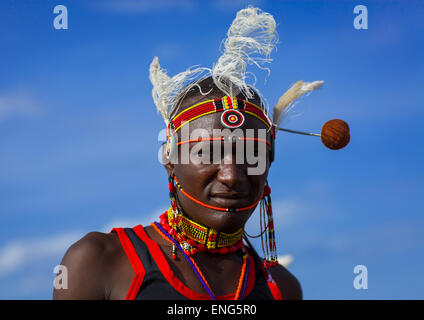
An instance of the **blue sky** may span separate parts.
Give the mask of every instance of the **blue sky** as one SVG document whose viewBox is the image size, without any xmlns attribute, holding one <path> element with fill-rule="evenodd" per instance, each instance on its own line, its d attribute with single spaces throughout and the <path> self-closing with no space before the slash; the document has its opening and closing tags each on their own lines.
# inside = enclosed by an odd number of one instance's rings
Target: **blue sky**
<svg viewBox="0 0 424 320">
<path fill-rule="evenodd" d="M 51 299 L 53 271 L 68 247 L 86 233 L 94 230 L 108 232 L 112 226 L 130 226 L 149 223 L 168 205 L 166 173 L 157 160 L 158 134 L 164 125 L 154 108 L 147 68 L 156 54 L 171 76 L 193 65 L 211 66 L 220 55 L 219 46 L 237 10 L 253 4 L 274 15 L 281 41 L 272 56 L 271 74 L 264 84 L 265 74 L 258 71 L 257 86 L 272 105 L 295 80 L 325 80 L 323 89 L 313 93 L 296 106 L 301 116 L 291 119 L 284 125 L 288 128 L 318 133 L 324 121 L 335 118 L 345 119 L 351 127 L 351 142 L 345 149 L 334 151 L 326 149 L 317 138 L 283 133 L 276 138 L 276 158 L 269 176 L 274 206 L 278 253 L 295 257 L 289 269 L 301 281 L 305 299 L 422 299 L 424 259 L 424 225 L 422 197 L 424 193 L 422 126 L 424 118 L 422 42 L 424 3 L 417 1 L 170 1 L 165 0 L 79 1 L 4 0 L 0 4 L 0 223 L 0 299 Z M 59 4 L 67 5 L 69 30 L 53 29 L 53 8 Z M 355 30 L 353 9 L 358 3 L 368 7 L 368 30 Z M 356 290 L 353 286 L 355 265 L 365 265 L 368 270 L 368 290 Z M 251 234 L 258 230 L 254 217 L 247 227 Z"/>
</svg>

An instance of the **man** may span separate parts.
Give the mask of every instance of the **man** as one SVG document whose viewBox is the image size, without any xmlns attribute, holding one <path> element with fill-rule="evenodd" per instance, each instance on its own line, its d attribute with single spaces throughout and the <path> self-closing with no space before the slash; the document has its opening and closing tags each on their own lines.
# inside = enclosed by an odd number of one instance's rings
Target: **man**
<svg viewBox="0 0 424 320">
<path fill-rule="evenodd" d="M 134 242 L 144 241 L 134 238 L 135 232 L 131 231 L 132 239 L 116 232 L 105 234 L 97 232 L 90 233 L 69 248 L 61 263 L 68 268 L 68 290 L 54 290 L 54 299 L 123 299 L 130 296 L 151 299 L 180 299 L 184 297 L 198 299 L 206 299 L 208 294 L 187 260 L 177 253 L 177 259 L 172 258 L 172 244 L 151 225 L 143 228 L 148 239 L 157 245 L 148 244 L 142 253 L 135 250 L 131 253 L 124 249 L 126 240 L 132 242 L 132 248 L 141 245 Z M 169 177 L 176 176 L 186 192 L 202 203 L 223 208 L 241 208 L 257 202 L 262 195 L 266 182 L 269 166 L 269 147 L 267 151 L 265 171 L 259 175 L 247 175 L 247 168 L 252 165 L 247 163 L 236 164 L 236 148 L 235 143 L 229 155 L 223 152 L 221 162 L 206 164 L 184 164 L 168 162 L 165 166 Z M 223 254 L 206 252 L 197 252 L 193 257 L 216 298 L 228 298 L 236 291 L 240 276 L 243 260 L 240 250 Z M 301 299 L 302 295 L 300 285 L 296 278 L 281 265 L 274 266 L 265 271 L 261 261 L 251 247 L 246 251 L 254 262 L 250 269 L 254 279 L 242 298 L 249 299 L 249 294 L 256 291 L 254 299 L 269 298 L 273 297 L 267 284 L 268 273 L 273 277 L 283 299 Z M 243 228 L 256 206 L 241 212 L 218 211 L 198 204 L 177 190 L 180 207 L 185 216 L 200 224 L 228 234 Z M 225 94 L 215 87 L 210 77 L 198 83 L 200 88 L 187 93 L 175 113 L 180 112 L 196 104 L 213 99 L 224 98 Z M 213 129 L 222 130 L 221 113 L 217 112 L 200 117 L 190 122 L 190 132 L 200 128 L 206 129 L 212 134 Z M 131 255 L 138 253 L 142 256 L 144 272 L 144 281 L 138 285 L 139 292 L 128 292 L 134 285 L 137 271 L 136 262 L 131 263 Z M 268 129 L 260 120 L 253 116 L 246 116 L 242 130 L 253 129 Z M 163 273 L 170 272 L 180 281 L 168 286 L 164 285 L 169 275 L 160 275 L 157 280 L 147 268 L 148 263 L 150 268 Z M 262 104 L 256 94 L 251 102 L 258 106 Z M 203 142 L 190 142 L 189 152 L 197 144 Z M 232 157 L 231 163 L 224 163 L 224 157 Z M 170 266 L 160 271 L 162 262 Z M 147 297 L 143 297 L 143 289 L 150 293 Z M 209 95 L 203 96 L 200 92 L 209 91 Z M 153 261 L 145 262 L 151 259 L 153 251 Z M 222 145 L 228 142 L 218 141 Z M 147 277 L 150 282 L 145 285 Z M 159 247 L 160 252 L 154 252 Z"/>
<path fill-rule="evenodd" d="M 166 125 L 167 139 L 163 149 L 163 161 L 168 177 L 171 204 L 169 210 L 161 215 L 157 221 L 148 226 L 137 226 L 133 228 L 114 228 L 110 234 L 91 232 L 70 247 L 61 263 L 68 269 L 68 289 L 55 289 L 53 295 L 55 299 L 302 299 L 302 292 L 298 280 L 282 266 L 278 264 L 270 197 L 271 190 L 267 183 L 269 168 L 274 159 L 274 145 L 276 130 L 288 106 L 298 97 L 321 86 L 322 82 L 305 83 L 299 81 L 281 97 L 274 111 L 272 120 L 257 90 L 246 83 L 246 66 L 252 64 L 260 67 L 270 61 L 269 56 L 277 41 L 276 24 L 271 15 L 252 6 L 239 11 L 228 32 L 224 52 L 212 69 L 202 68 L 191 68 L 172 77 L 168 76 L 155 57 L 150 68 L 150 79 L 153 85 L 153 100 Z M 244 226 L 258 206 L 260 214 L 260 233 L 264 258 L 260 258 L 249 242 Z"/>
</svg>

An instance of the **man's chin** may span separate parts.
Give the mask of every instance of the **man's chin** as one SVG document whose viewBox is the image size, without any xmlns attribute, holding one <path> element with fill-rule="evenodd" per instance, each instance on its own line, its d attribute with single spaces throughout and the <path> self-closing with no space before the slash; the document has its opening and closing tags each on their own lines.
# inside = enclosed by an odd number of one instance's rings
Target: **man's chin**
<svg viewBox="0 0 424 320">
<path fill-rule="evenodd" d="M 206 225 L 218 231 L 228 233 L 232 233 L 237 231 L 241 228 L 243 228 L 253 211 L 253 209 L 236 212 L 232 212 L 220 211 L 210 209 L 211 214 L 207 217 L 207 221 Z"/>
</svg>

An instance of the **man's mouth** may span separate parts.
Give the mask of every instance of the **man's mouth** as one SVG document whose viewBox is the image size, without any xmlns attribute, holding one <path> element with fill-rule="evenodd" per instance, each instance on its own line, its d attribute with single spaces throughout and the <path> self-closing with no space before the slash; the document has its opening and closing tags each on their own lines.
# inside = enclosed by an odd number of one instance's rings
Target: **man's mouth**
<svg viewBox="0 0 424 320">
<path fill-rule="evenodd" d="M 212 193 L 211 196 L 212 198 L 216 198 L 233 199 L 242 199 L 247 197 L 248 195 L 247 193 L 235 192 L 215 192 L 217 193 Z"/>
<path fill-rule="evenodd" d="M 249 201 L 249 198 L 247 193 L 234 192 L 217 192 L 211 194 L 211 200 L 212 200 L 218 204 L 219 206 L 231 208 L 232 207 L 237 208 L 241 206 L 247 205 Z"/>
</svg>

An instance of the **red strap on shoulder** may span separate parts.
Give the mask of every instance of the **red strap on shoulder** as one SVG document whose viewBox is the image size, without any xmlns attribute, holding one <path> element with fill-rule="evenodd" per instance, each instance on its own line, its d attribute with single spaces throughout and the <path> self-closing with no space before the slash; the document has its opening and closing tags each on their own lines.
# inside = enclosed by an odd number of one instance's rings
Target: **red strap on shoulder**
<svg viewBox="0 0 424 320">
<path fill-rule="evenodd" d="M 277 284 L 274 280 L 270 281 L 267 281 L 269 287 L 272 294 L 274 298 L 274 300 L 283 300 L 281 292 Z"/>
<path fill-rule="evenodd" d="M 192 300 L 196 300 L 204 298 L 205 299 L 209 299 L 209 296 L 199 294 L 184 285 L 175 275 L 172 271 L 166 259 L 162 253 L 160 248 L 157 243 L 150 239 L 145 232 L 143 226 L 137 226 L 132 229 L 137 235 L 148 247 L 149 251 L 161 272 L 170 285 L 174 287 L 178 292 Z"/>
<path fill-rule="evenodd" d="M 171 268 L 157 243 L 151 239 L 149 237 L 146 233 L 141 225 L 140 225 L 133 228 L 134 231 L 138 236 L 147 246 L 150 252 L 158 267 L 165 278 L 172 287 L 180 293 L 186 297 L 192 300 L 210 300 L 209 295 L 205 294 L 198 293 L 183 284 L 174 273 Z M 249 259 L 251 263 L 252 268 L 249 268 L 249 272 L 247 285 L 246 292 L 246 297 L 252 291 L 255 283 L 255 275 L 254 260 L 249 252 Z M 236 292 L 223 296 L 217 296 L 217 299 L 222 300 L 229 300 L 234 298 Z"/>
<path fill-rule="evenodd" d="M 271 271 L 265 270 L 265 269 L 263 265 L 261 263 L 261 268 L 265 275 L 266 280 L 271 293 L 275 301 L 276 300 L 283 300 L 282 294 L 280 289 L 278 285 L 273 278 L 270 272 Z"/>
<path fill-rule="evenodd" d="M 127 293 L 125 300 L 134 300 L 136 297 L 143 281 L 145 274 L 145 270 L 142 263 L 139 258 L 133 246 L 131 241 L 123 228 L 114 228 L 110 231 L 117 233 L 117 234 L 125 252 L 129 259 L 135 273 L 134 277 Z"/>
</svg>

